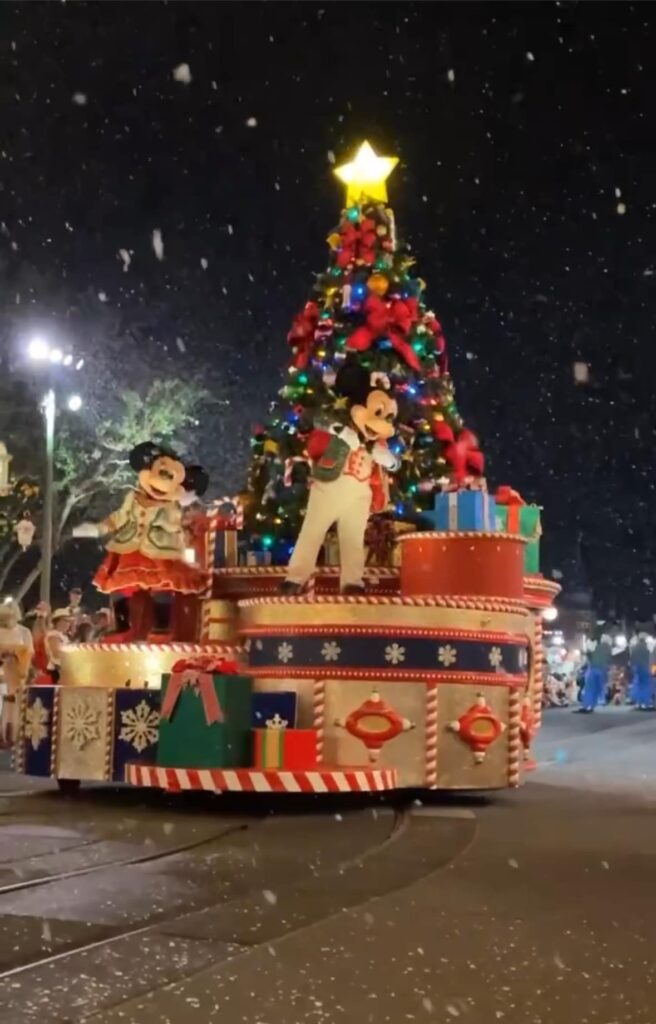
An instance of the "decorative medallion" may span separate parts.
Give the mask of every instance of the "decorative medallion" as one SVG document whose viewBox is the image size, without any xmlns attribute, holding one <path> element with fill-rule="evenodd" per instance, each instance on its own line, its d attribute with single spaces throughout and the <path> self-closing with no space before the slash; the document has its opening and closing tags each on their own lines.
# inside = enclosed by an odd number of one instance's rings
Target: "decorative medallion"
<svg viewBox="0 0 656 1024">
<path fill-rule="evenodd" d="M 479 693 L 474 704 L 458 719 L 448 724 L 450 730 L 457 733 L 462 742 L 467 744 L 473 752 L 475 763 L 480 764 L 485 760 L 488 747 L 502 734 L 506 727 L 486 703 L 483 694 Z"/>
<path fill-rule="evenodd" d="M 278 645 L 277 656 L 279 661 L 285 664 L 293 657 L 293 648 L 291 644 L 287 642 L 284 642 Z"/>
<path fill-rule="evenodd" d="M 142 753 L 146 748 L 156 743 L 159 735 L 160 714 L 143 699 L 137 706 L 120 712 L 122 727 L 119 734 L 119 738 L 131 744 L 138 753 Z"/>
<path fill-rule="evenodd" d="M 448 668 L 456 662 L 457 658 L 457 652 L 455 648 L 449 644 L 438 647 L 438 661 L 443 667 Z"/>
<path fill-rule="evenodd" d="M 24 717 L 23 733 L 26 741 L 30 743 L 33 751 L 37 751 L 43 741 L 48 738 L 49 731 L 50 711 L 43 704 L 39 696 L 31 704 L 26 707 Z"/>
<path fill-rule="evenodd" d="M 414 728 L 414 723 L 402 717 L 391 707 L 383 701 L 378 691 L 374 689 L 370 698 L 348 715 L 346 719 L 338 719 L 335 724 L 345 729 L 348 733 L 361 741 L 367 749 L 370 762 L 377 762 L 382 746 L 403 732 Z"/>
<path fill-rule="evenodd" d="M 405 661 L 406 651 L 405 647 L 396 643 L 392 643 L 385 648 L 385 660 L 393 665 L 399 664 Z"/>
<path fill-rule="evenodd" d="M 334 662 L 338 661 L 341 653 L 341 649 L 339 645 L 336 641 L 327 641 L 322 645 L 321 652 L 322 656 L 326 662 L 332 661 Z"/>
<path fill-rule="evenodd" d="M 64 721 L 64 735 L 77 750 L 81 751 L 91 742 L 100 738 L 99 721 L 99 710 L 90 706 L 85 700 L 81 699 L 66 709 Z"/>
</svg>

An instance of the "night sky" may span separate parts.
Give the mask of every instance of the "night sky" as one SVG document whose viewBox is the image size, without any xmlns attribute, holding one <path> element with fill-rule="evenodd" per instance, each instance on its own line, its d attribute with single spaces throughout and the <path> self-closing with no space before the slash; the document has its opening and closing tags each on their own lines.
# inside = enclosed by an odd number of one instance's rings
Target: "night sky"
<svg viewBox="0 0 656 1024">
<path fill-rule="evenodd" d="M 330 172 L 364 139 L 401 162 L 388 184 L 400 234 L 411 246 L 431 304 L 444 325 L 461 413 L 482 439 L 491 485 L 508 482 L 545 507 L 545 572 L 562 573 L 569 588 L 591 585 L 603 612 L 653 614 L 656 559 L 653 464 L 656 235 L 653 59 L 656 17 L 651 5 L 622 3 L 475 4 L 471 3 L 57 3 L 2 6 L 1 305 L 12 308 L 11 329 L 1 332 L 4 347 L 18 346 L 16 281 L 39 281 L 21 296 L 20 316 L 65 319 L 79 349 L 104 345 L 114 363 L 122 363 L 121 348 L 106 340 L 107 323 L 140 366 L 138 376 L 199 373 L 232 402 L 209 420 L 201 446 L 220 494 L 243 482 L 251 421 L 263 418 L 286 365 L 288 325 L 327 261 L 325 237 L 338 219 L 344 193 Z M 154 229 L 161 231 L 165 258 L 159 261 L 151 244 Z M 191 81 L 177 81 L 173 71 L 188 63 Z M 233 437 L 229 456 L 222 440 Z"/>
</svg>

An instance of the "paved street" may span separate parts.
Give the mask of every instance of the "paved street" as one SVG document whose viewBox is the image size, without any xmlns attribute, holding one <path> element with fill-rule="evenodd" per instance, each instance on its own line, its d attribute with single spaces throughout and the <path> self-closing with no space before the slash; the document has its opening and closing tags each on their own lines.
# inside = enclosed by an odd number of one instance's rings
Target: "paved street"
<svg viewBox="0 0 656 1024">
<path fill-rule="evenodd" d="M 486 799 L 450 795 L 424 805 L 398 800 L 395 804 L 252 803 L 245 800 L 92 790 L 70 801 L 52 792 L 16 792 L 0 797 L 0 1023 L 84 1021 L 95 1024 L 226 1024 L 297 1024 L 425 1021 L 518 1024 L 656 1022 L 653 956 L 656 928 L 650 897 L 656 860 L 656 716 L 613 708 L 588 717 L 563 710 L 549 712 L 537 750 L 542 766 L 523 790 Z M 9 793 L 13 779 L 0 773 L 0 793 Z"/>
</svg>

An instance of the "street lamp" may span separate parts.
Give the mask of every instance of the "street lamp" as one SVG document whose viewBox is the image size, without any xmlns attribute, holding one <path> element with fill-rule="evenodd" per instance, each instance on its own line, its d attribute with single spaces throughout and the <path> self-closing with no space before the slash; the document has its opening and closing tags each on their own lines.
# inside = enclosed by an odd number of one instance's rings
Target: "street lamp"
<svg viewBox="0 0 656 1024">
<path fill-rule="evenodd" d="M 40 600 L 50 602 L 53 543 L 54 496 L 54 453 L 57 400 L 55 389 L 50 385 L 41 403 L 45 426 L 46 455 L 41 556 Z M 73 357 L 64 354 L 60 348 L 50 346 L 45 338 L 39 336 L 32 339 L 28 346 L 28 356 L 33 362 L 54 365 L 71 365 Z M 82 408 L 82 398 L 75 393 L 67 400 L 67 406 L 70 411 L 77 412 Z"/>
</svg>

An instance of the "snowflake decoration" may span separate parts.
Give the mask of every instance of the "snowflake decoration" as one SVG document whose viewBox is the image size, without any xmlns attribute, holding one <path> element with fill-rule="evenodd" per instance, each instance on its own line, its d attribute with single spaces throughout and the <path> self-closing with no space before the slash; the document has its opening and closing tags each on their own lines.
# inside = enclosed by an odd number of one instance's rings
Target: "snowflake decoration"
<svg viewBox="0 0 656 1024">
<path fill-rule="evenodd" d="M 397 643 L 389 644 L 385 649 L 385 660 L 389 662 L 393 665 L 397 665 L 405 660 L 405 648 Z"/>
<path fill-rule="evenodd" d="M 66 710 L 65 716 L 64 735 L 80 751 L 92 741 L 100 738 L 98 719 L 99 711 L 92 708 L 83 700 L 79 700 Z"/>
<path fill-rule="evenodd" d="M 494 669 L 498 671 L 502 666 L 502 658 L 503 658 L 501 649 L 497 646 L 493 646 L 489 653 L 489 660 Z"/>
<path fill-rule="evenodd" d="M 25 709 L 24 736 L 31 744 L 33 750 L 37 751 L 42 741 L 46 739 L 48 735 L 48 725 L 50 717 L 50 712 L 43 704 L 39 696 L 35 701 Z"/>
<path fill-rule="evenodd" d="M 457 652 L 455 648 L 448 644 L 445 646 L 440 646 L 438 650 L 438 661 L 446 668 L 448 668 L 456 662 L 457 656 Z"/>
<path fill-rule="evenodd" d="M 142 753 L 146 748 L 157 742 L 159 734 L 159 723 L 160 717 L 158 712 L 149 706 L 150 705 L 143 699 L 135 708 L 126 710 L 121 712 L 122 727 L 118 737 L 131 744 L 138 753 Z"/>
<path fill-rule="evenodd" d="M 528 664 L 528 653 L 527 648 L 521 647 L 519 651 L 519 665 L 521 669 L 526 668 Z"/>
<path fill-rule="evenodd" d="M 278 660 L 286 664 L 293 656 L 293 648 L 291 644 L 287 642 L 283 642 L 278 647 L 277 652 Z"/>
<path fill-rule="evenodd" d="M 341 654 L 341 647 L 334 641 L 328 641 L 322 645 L 321 654 L 325 661 L 337 661 Z"/>
</svg>

